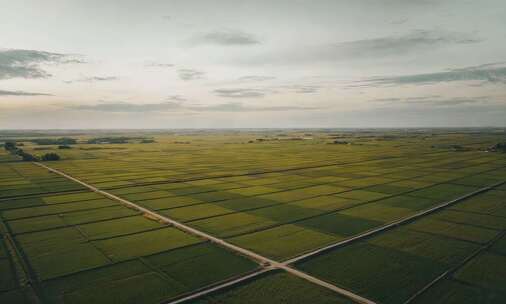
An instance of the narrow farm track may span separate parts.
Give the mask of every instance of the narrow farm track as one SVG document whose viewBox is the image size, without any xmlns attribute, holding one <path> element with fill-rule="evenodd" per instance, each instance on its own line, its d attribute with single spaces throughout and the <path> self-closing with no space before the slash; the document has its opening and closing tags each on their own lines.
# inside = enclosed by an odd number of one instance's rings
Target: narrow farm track
<svg viewBox="0 0 506 304">
<path fill-rule="evenodd" d="M 417 219 L 435 212 L 439 210 L 481 193 L 488 191 L 505 183 L 505 180 L 492 185 L 482 188 L 450 201 L 446 202 L 434 207 L 375 229 L 363 233 L 351 238 L 323 247 L 277 264 L 277 268 L 282 269 L 297 276 L 302 277 L 307 275 L 307 280 L 335 291 L 344 295 L 348 291 L 335 286 L 319 279 L 316 281 L 311 280 L 315 277 L 310 276 L 289 266 L 289 265 L 323 253 L 337 247 L 344 246 L 351 243 L 377 234 L 404 224 L 407 224 Z M 259 272 L 246 276 L 194 293 L 171 302 L 168 304 L 174 304 L 186 302 L 228 287 L 239 283 L 266 272 L 264 271 Z M 446 276 L 451 271 L 447 271 L 437 278 L 427 288 Z M 417 292 L 413 297 L 419 296 Z M 337 288 L 340 290 L 333 290 Z M 477 254 L 476 252 L 473 256 Z"/>
<path fill-rule="evenodd" d="M 435 212 L 441 209 L 452 205 L 456 203 L 481 193 L 485 192 L 501 185 L 505 183 L 505 181 L 502 181 L 487 187 L 481 188 L 475 191 L 462 196 L 450 201 L 443 203 L 434 207 L 417 213 L 411 216 L 392 222 L 388 224 L 366 232 L 357 235 L 353 237 L 327 246 L 310 252 L 294 258 L 288 260 L 283 263 L 287 264 L 291 264 L 322 253 L 334 248 L 341 246 L 343 246 L 361 239 L 363 239 L 396 227 L 400 225 L 408 223 L 419 218 Z"/>
<path fill-rule="evenodd" d="M 95 192 L 124 204 L 129 207 L 137 210 L 155 218 L 165 223 L 173 226 L 181 230 L 208 240 L 216 244 L 257 261 L 266 271 L 273 269 L 282 269 L 298 277 L 338 293 L 358 303 L 369 304 L 375 304 L 375 302 L 312 276 L 295 269 L 289 266 L 285 263 L 281 263 L 268 258 L 246 249 L 232 244 L 224 240 L 188 226 L 184 224 L 159 214 L 129 201 L 107 192 L 99 189 L 65 173 L 47 166 L 41 163 L 35 162 L 33 163 L 50 171 L 82 185 Z M 201 296 L 225 287 L 244 281 L 245 279 L 239 278 L 214 287 L 210 289 L 203 291 L 197 296 Z M 190 296 L 179 299 L 177 303 L 188 300 L 195 297 Z M 249 273 L 249 278 L 253 275 Z"/>
<path fill-rule="evenodd" d="M 403 304 L 410 304 L 415 300 L 421 295 L 426 292 L 432 287 L 442 280 L 448 277 L 463 267 L 467 264 L 477 256 L 484 252 L 495 244 L 499 240 L 506 235 L 506 230 L 504 230 L 489 242 L 479 248 L 460 263 L 454 267 L 446 271 L 422 288 L 417 292 L 405 301 Z"/>
</svg>

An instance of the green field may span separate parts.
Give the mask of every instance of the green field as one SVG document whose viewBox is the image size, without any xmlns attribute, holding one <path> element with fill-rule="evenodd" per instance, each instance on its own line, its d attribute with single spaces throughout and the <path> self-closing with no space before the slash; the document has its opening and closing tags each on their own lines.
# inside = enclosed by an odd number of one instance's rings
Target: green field
<svg viewBox="0 0 506 304">
<path fill-rule="evenodd" d="M 42 163 L 92 186 L 154 212 L 159 218 L 127 206 L 120 200 L 103 195 L 34 163 L 26 162 L 2 150 L 0 159 L 0 303 L 164 303 L 218 286 L 217 290 L 186 302 L 191 303 L 355 303 L 354 299 L 264 261 L 270 259 L 377 303 L 466 303 L 501 303 L 506 301 L 506 235 L 506 160 L 505 153 L 486 152 L 487 147 L 504 140 L 504 130 L 354 130 L 312 130 L 168 131 L 107 134 L 111 136 L 143 136 L 153 138 L 156 142 L 142 144 L 136 139 L 123 144 L 91 144 L 86 141 L 97 136 L 91 132 L 76 135 L 77 144 L 62 150 L 53 145 L 44 146 L 44 152 L 53 151 L 61 155 L 61 160 Z M 15 141 L 24 144 L 23 150 L 34 154 L 41 153 L 32 136 L 20 136 Z M 236 284 L 234 280 L 261 270 L 266 272 Z M 172 219 L 185 226 L 172 226 L 159 217 Z M 332 144 L 336 136 L 350 144 Z M 458 144 L 466 149 L 456 150 L 447 144 Z M 228 246 L 210 239 L 207 235 L 218 238 Z M 434 212 L 424 212 L 450 202 Z M 333 247 L 321 252 L 314 251 L 327 246 Z"/>
</svg>

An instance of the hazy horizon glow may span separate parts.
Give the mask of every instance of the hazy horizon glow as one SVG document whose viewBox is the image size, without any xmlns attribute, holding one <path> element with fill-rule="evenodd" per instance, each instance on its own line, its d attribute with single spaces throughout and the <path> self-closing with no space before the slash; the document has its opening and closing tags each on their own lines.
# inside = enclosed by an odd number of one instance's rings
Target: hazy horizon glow
<svg viewBox="0 0 506 304">
<path fill-rule="evenodd" d="M 2 26 L 0 32 L 0 129 L 194 128 L 373 127 L 465 127 L 506 126 L 506 5 L 503 1 L 369 0 L 347 1 L 330 0 L 182 1 L 63 1 L 0 1 Z"/>
</svg>

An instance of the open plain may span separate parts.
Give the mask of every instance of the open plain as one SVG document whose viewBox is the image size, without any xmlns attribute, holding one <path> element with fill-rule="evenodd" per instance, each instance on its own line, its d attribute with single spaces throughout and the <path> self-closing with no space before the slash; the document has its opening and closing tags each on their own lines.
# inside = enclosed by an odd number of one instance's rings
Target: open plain
<svg viewBox="0 0 506 304">
<path fill-rule="evenodd" d="M 59 161 L 26 161 L 5 149 L 0 152 L 0 226 L 2 234 L 0 250 L 0 303 L 380 303 L 503 303 L 506 299 L 506 250 L 506 159 L 505 154 L 490 148 L 505 138 L 504 129 L 427 129 L 423 130 L 254 130 L 164 131 L 51 134 L 4 133 L 2 137 L 4 144 L 13 142 L 26 153 L 36 156 L 40 153 L 55 152 L 61 157 Z M 73 138 L 75 142 L 63 148 L 55 143 L 62 138 Z"/>
</svg>

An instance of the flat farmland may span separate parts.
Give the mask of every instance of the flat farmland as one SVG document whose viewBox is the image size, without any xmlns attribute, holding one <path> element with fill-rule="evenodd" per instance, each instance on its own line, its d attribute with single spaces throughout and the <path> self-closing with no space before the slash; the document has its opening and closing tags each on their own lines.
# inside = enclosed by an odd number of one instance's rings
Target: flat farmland
<svg viewBox="0 0 506 304">
<path fill-rule="evenodd" d="M 469 303 L 506 300 L 504 260 L 506 224 L 506 158 L 504 153 L 487 152 L 487 148 L 504 139 L 504 134 L 495 132 L 435 130 L 430 131 L 363 131 L 285 130 L 281 131 L 224 131 L 130 134 L 115 134 L 134 138 L 124 143 L 89 144 L 94 133 L 76 136 L 77 143 L 65 150 L 48 144 L 42 150 L 60 153 L 61 160 L 38 163 L 24 162 L 9 153 L 0 154 L 0 215 L 2 238 L 0 249 L 0 301 L 8 303 L 395 303 L 461 303 L 467 298 Z M 28 137 L 19 137 L 16 142 L 23 143 L 24 151 L 36 154 L 41 148 Z M 140 143 L 139 136 L 153 138 L 154 142 Z"/>
</svg>

